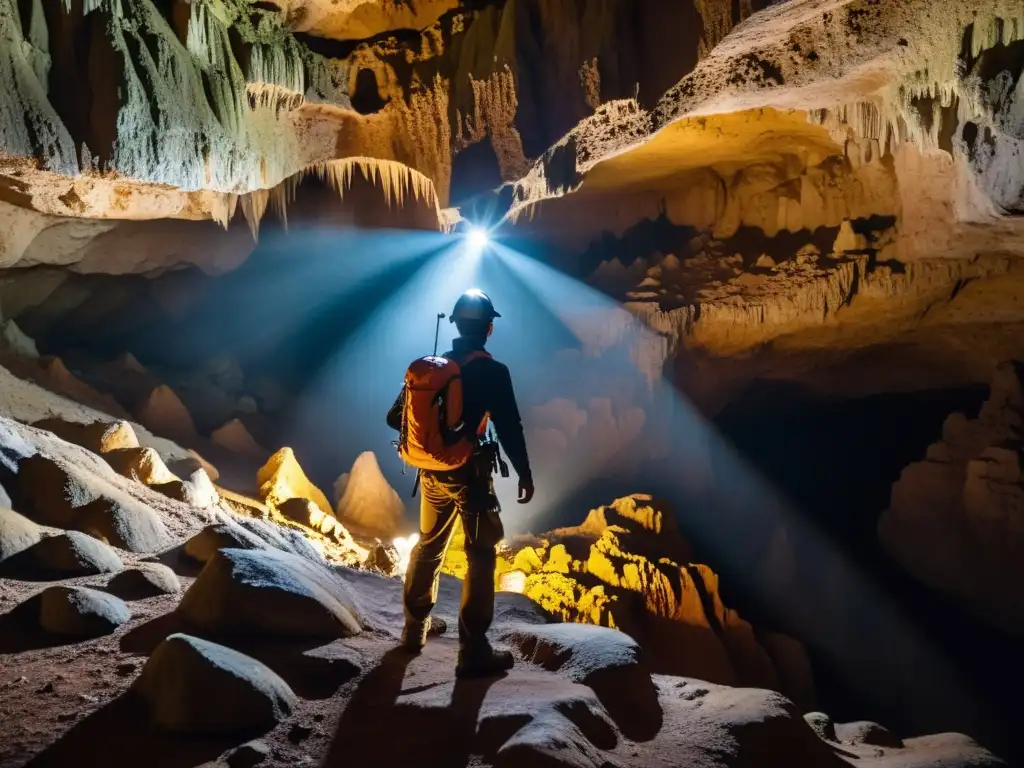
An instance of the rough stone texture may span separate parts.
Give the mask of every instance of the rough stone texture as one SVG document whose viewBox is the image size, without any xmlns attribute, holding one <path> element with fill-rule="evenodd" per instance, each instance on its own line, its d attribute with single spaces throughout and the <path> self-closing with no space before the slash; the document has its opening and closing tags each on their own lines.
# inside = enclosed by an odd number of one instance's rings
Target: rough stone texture
<svg viewBox="0 0 1024 768">
<path fill-rule="evenodd" d="M 274 508 L 289 499 L 304 498 L 313 502 L 327 515 L 333 516 L 334 511 L 322 491 L 309 481 L 298 462 L 291 448 L 285 447 L 274 453 L 257 474 L 260 496 L 269 507 Z"/>
<path fill-rule="evenodd" d="M 904 742 L 879 724 L 867 721 L 859 721 L 857 722 L 835 725 L 834 732 L 837 741 L 849 744 L 893 748 L 900 748 L 904 746 Z"/>
<path fill-rule="evenodd" d="M 40 596 L 39 622 L 42 629 L 53 634 L 85 638 L 109 634 L 131 618 L 131 612 L 126 604 L 114 596 L 85 587 L 75 587 L 53 586 L 43 591 Z"/>
<path fill-rule="evenodd" d="M 349 473 L 344 474 L 335 482 L 334 491 L 336 499 L 336 517 L 347 527 L 360 535 L 375 536 L 387 541 L 399 534 L 405 511 L 404 503 L 382 474 L 375 455 L 369 451 L 361 454 L 355 461 Z"/>
<path fill-rule="evenodd" d="M 259 445 L 240 420 L 235 417 L 219 427 L 211 433 L 211 440 L 216 444 L 236 453 L 258 459 L 262 461 L 266 460 L 269 451 Z"/>
<path fill-rule="evenodd" d="M 41 539 L 41 530 L 39 526 L 26 518 L 13 511 L 9 507 L 9 499 L 5 505 L 4 500 L 0 498 L 0 562 L 36 544 Z"/>
<path fill-rule="evenodd" d="M 105 422 L 98 421 L 90 424 L 83 424 L 52 418 L 37 422 L 32 425 L 36 428 L 50 431 L 63 440 L 76 444 L 98 454 L 104 454 L 114 451 L 134 449 L 140 449 L 139 441 L 131 424 L 125 421 Z"/>
<path fill-rule="evenodd" d="M 36 453 L 21 460 L 17 466 L 18 493 L 27 514 L 42 524 L 79 530 L 123 549 L 136 552 L 154 552 L 167 546 L 170 542 L 165 526 L 151 508 L 110 484 L 102 473 L 92 472 L 98 465 L 88 467 Z"/>
<path fill-rule="evenodd" d="M 297 703 L 297 697 L 282 679 L 263 664 L 230 648 L 183 634 L 173 634 L 161 643 L 149 658 L 132 689 L 149 703 L 154 721 L 162 729 L 182 733 L 219 733 L 271 727 L 291 714 Z"/>
<path fill-rule="evenodd" d="M 120 475 L 137 480 L 145 485 L 152 486 L 171 483 L 178 479 L 168 468 L 158 453 L 153 448 L 131 447 L 114 449 L 104 453 L 103 457 L 112 468 Z"/>
<path fill-rule="evenodd" d="M 207 472 L 201 468 L 196 470 L 185 480 L 174 479 L 163 483 L 151 483 L 150 487 L 167 496 L 187 504 L 192 507 L 199 509 L 209 509 L 220 504 L 220 497 Z"/>
<path fill-rule="evenodd" d="M 220 522 L 208 526 L 184 543 L 184 551 L 190 557 L 204 563 L 210 560 L 217 551 L 224 548 L 265 550 L 275 549 L 322 563 L 323 558 L 311 544 L 298 532 L 285 529 L 271 523 L 220 513 Z"/>
<path fill-rule="evenodd" d="M 183 619 L 202 630 L 225 635 L 253 633 L 284 636 L 348 637 L 361 631 L 359 615 L 345 581 L 325 566 L 289 553 L 266 550 L 220 549 L 209 561 L 182 599 L 178 610 Z"/>
<path fill-rule="evenodd" d="M 141 563 L 123 571 L 112 578 L 107 585 L 108 590 L 122 599 L 131 600 L 144 599 L 166 594 L 177 594 L 181 589 L 181 584 L 175 573 L 168 567 L 159 563 Z"/>
<path fill-rule="evenodd" d="M 784 691 L 809 708 L 813 706 L 814 688 L 806 653 L 799 643 L 764 632 L 771 639 L 762 643 L 751 625 L 721 602 L 717 575 L 705 565 L 669 560 L 669 553 L 689 554 L 689 546 L 679 535 L 668 512 L 649 496 L 638 495 L 617 500 L 611 505 L 591 511 L 583 525 L 512 541 L 499 559 L 498 584 L 505 573 L 517 572 L 524 575 L 522 592 L 563 620 L 620 629 L 642 645 L 652 670 L 730 685 L 749 685 Z M 454 542 L 444 566 L 450 573 L 460 561 L 459 542 Z"/>
<path fill-rule="evenodd" d="M 44 571 L 59 574 L 65 577 L 120 572 L 124 566 L 119 556 L 110 546 L 91 536 L 75 531 L 69 531 L 59 535 L 46 537 L 25 551 L 23 557 L 26 564 Z"/>
<path fill-rule="evenodd" d="M 151 391 L 135 409 L 134 414 L 140 423 L 159 434 L 188 440 L 195 437 L 197 433 L 191 415 L 173 390 L 166 385 L 159 385 Z"/>
<path fill-rule="evenodd" d="M 966 607 L 996 625 L 1013 632 L 1024 632 L 1024 598 L 1014 586 L 1024 580 L 1024 475 L 1019 457 L 1024 449 L 1024 388 L 1021 363 L 1009 363 L 999 366 L 992 379 L 990 395 L 975 421 L 959 413 L 950 415 L 943 426 L 942 440 L 929 446 L 925 460 L 907 466 L 893 487 L 890 508 L 880 518 L 878 528 L 883 545 L 910 573 L 923 582 L 961 600 Z"/>
</svg>

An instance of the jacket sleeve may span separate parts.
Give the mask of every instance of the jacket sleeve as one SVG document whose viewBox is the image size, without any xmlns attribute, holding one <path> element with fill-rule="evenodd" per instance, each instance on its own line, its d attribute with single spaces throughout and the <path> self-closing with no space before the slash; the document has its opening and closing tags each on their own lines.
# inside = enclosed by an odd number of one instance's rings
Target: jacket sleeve
<svg viewBox="0 0 1024 768">
<path fill-rule="evenodd" d="M 405 389 L 404 386 L 388 412 L 386 419 L 388 426 L 397 431 L 401 431 L 403 414 L 402 414 L 404 402 Z"/>
<path fill-rule="evenodd" d="M 490 410 L 490 414 L 500 442 L 520 481 L 532 482 L 532 475 L 524 435 L 523 427 L 514 392 L 510 374 L 506 366 L 495 366 L 493 389 L 494 395 Z"/>
</svg>

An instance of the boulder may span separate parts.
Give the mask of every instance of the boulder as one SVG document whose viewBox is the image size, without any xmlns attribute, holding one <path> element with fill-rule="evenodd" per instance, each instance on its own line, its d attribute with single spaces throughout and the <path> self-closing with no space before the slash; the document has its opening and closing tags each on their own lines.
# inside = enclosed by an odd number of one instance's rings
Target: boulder
<svg viewBox="0 0 1024 768">
<path fill-rule="evenodd" d="M 85 587 L 52 586 L 43 591 L 40 596 L 39 622 L 42 629 L 53 634 L 82 638 L 96 637 L 110 633 L 130 619 L 131 613 L 127 605 L 117 597 Z"/>
<path fill-rule="evenodd" d="M 160 728 L 179 733 L 219 733 L 271 728 L 290 715 L 297 703 L 296 695 L 281 678 L 260 662 L 224 646 L 177 632 L 170 636 L 155 649 L 131 688 L 148 703 L 154 723 Z"/>
<path fill-rule="evenodd" d="M 8 509 L 12 508 L 12 503 L 10 498 L 5 488 L 0 483 L 0 508 L 6 508 Z"/>
<path fill-rule="evenodd" d="M 216 506 L 220 503 L 220 495 L 204 469 L 196 469 L 187 480 L 174 479 L 163 483 L 155 483 L 149 486 L 170 498 L 180 501 L 198 509 L 209 509 Z"/>
<path fill-rule="evenodd" d="M 98 421 L 87 424 L 75 423 L 56 418 L 49 418 L 32 424 L 33 427 L 51 432 L 63 440 L 76 444 L 97 454 L 104 454 L 111 451 L 127 449 L 139 449 L 139 441 L 131 424 L 126 421 L 104 422 Z"/>
<path fill-rule="evenodd" d="M 149 486 L 172 482 L 178 479 L 176 475 L 170 471 L 158 453 L 153 448 L 131 447 L 125 447 L 104 452 L 103 457 L 113 470 L 122 476 L 134 479 Z"/>
<path fill-rule="evenodd" d="M 66 577 L 92 575 L 106 573 L 116 573 L 122 570 L 124 566 L 118 554 L 107 544 L 88 535 L 75 531 L 69 531 L 60 535 L 46 537 L 25 551 L 22 557 L 27 565 L 45 572 L 57 574 Z"/>
<path fill-rule="evenodd" d="M 867 721 L 858 721 L 844 724 L 835 724 L 834 729 L 835 739 L 841 743 L 891 748 L 900 748 L 904 746 L 903 741 L 878 723 Z"/>
<path fill-rule="evenodd" d="M 809 712 L 804 715 L 804 719 L 818 737 L 826 741 L 836 742 L 837 740 L 835 725 L 830 716 L 821 712 Z"/>
<path fill-rule="evenodd" d="M 10 557 L 31 547 L 40 541 L 42 533 L 40 527 L 35 523 L 10 509 L 8 500 L 6 505 L 0 498 L 0 562 L 6 561 Z"/>
<path fill-rule="evenodd" d="M 107 586 L 108 590 L 122 599 L 129 600 L 144 599 L 166 594 L 177 594 L 181 589 L 180 581 L 174 572 L 168 567 L 159 563 L 141 563 L 136 566 L 120 572 L 111 579 Z"/>
<path fill-rule="evenodd" d="M 38 453 L 19 462 L 17 478 L 19 495 L 24 501 L 26 515 L 43 524 L 82 531 L 114 546 L 134 552 L 150 553 L 167 547 L 170 542 L 166 529 L 157 514 L 146 505 L 113 486 L 106 478 L 90 472 L 90 466 L 82 467 L 63 460 L 58 461 Z M 101 461 L 97 465 L 109 471 Z"/>
<path fill-rule="evenodd" d="M 502 639 L 517 648 L 527 660 L 594 690 L 623 733 L 633 739 L 641 741 L 651 738 L 658 732 L 662 723 L 658 695 L 647 668 L 642 662 L 642 650 L 637 642 L 618 630 L 585 624 L 520 625 L 504 633 Z"/>
<path fill-rule="evenodd" d="M 200 630 L 218 635 L 252 634 L 286 636 L 347 637 L 361 632 L 361 621 L 347 583 L 327 566 L 293 554 L 268 550 L 221 549 L 211 558 L 182 599 L 178 610 L 183 619 Z"/>
<path fill-rule="evenodd" d="M 333 530 L 337 521 L 334 516 L 326 513 L 311 500 L 303 498 L 290 498 L 277 505 L 276 510 L 280 515 L 303 526 L 316 530 L 326 534 Z"/>
<path fill-rule="evenodd" d="M 334 511 L 322 491 L 309 481 L 298 462 L 291 448 L 285 447 L 276 452 L 258 472 L 257 477 L 260 496 L 268 506 L 275 509 L 281 504 L 289 499 L 304 498 L 314 502 L 326 515 L 333 515 Z"/>
<path fill-rule="evenodd" d="M 136 407 L 134 414 L 139 422 L 156 433 L 186 440 L 196 438 L 197 432 L 189 411 L 171 388 L 166 385 L 159 385 L 151 390 Z"/>
<path fill-rule="evenodd" d="M 253 768 L 267 760 L 271 755 L 270 745 L 261 740 L 253 740 L 237 747 L 227 752 L 219 759 L 230 768 Z"/>
<path fill-rule="evenodd" d="M 249 518 L 221 515 L 220 522 L 208 526 L 185 543 L 184 548 L 185 554 L 198 561 L 204 563 L 211 559 L 218 550 L 227 548 L 264 550 L 276 549 L 322 563 L 323 557 L 307 539 L 296 531 L 292 531 L 271 523 Z"/>
<path fill-rule="evenodd" d="M 73 527 L 118 548 L 137 553 L 153 553 L 167 548 L 171 542 L 166 530 L 158 515 L 147 506 L 128 497 L 118 499 L 100 498 L 81 509 Z"/>
<path fill-rule="evenodd" d="M 335 516 L 348 528 L 358 534 L 390 540 L 399 534 L 405 511 L 404 505 L 398 494 L 389 484 L 381 471 L 374 453 L 367 451 L 358 456 L 349 473 L 343 475 L 334 483 L 337 502 Z"/>
<path fill-rule="evenodd" d="M 235 417 L 211 433 L 212 442 L 234 453 L 262 460 L 266 459 L 269 451 L 259 445 L 242 422 Z"/>
</svg>

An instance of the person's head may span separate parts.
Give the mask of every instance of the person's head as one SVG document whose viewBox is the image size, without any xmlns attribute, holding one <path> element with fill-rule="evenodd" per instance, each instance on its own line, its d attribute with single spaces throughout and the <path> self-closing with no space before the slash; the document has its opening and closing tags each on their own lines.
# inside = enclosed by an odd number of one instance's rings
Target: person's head
<svg viewBox="0 0 1024 768">
<path fill-rule="evenodd" d="M 460 296 L 450 316 L 450 322 L 454 323 L 461 337 L 476 338 L 488 338 L 493 330 L 493 319 L 500 316 L 487 295 L 477 289 L 471 289 Z"/>
</svg>

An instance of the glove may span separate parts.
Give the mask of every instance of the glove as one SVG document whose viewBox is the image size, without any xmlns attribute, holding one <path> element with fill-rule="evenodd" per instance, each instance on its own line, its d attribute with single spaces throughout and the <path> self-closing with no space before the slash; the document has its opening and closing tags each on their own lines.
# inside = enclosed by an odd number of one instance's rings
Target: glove
<svg viewBox="0 0 1024 768">
<path fill-rule="evenodd" d="M 519 495 L 517 500 L 519 504 L 526 504 L 530 502 L 534 495 L 535 490 L 532 479 L 528 478 L 521 478 L 519 482 L 518 491 Z"/>
</svg>

